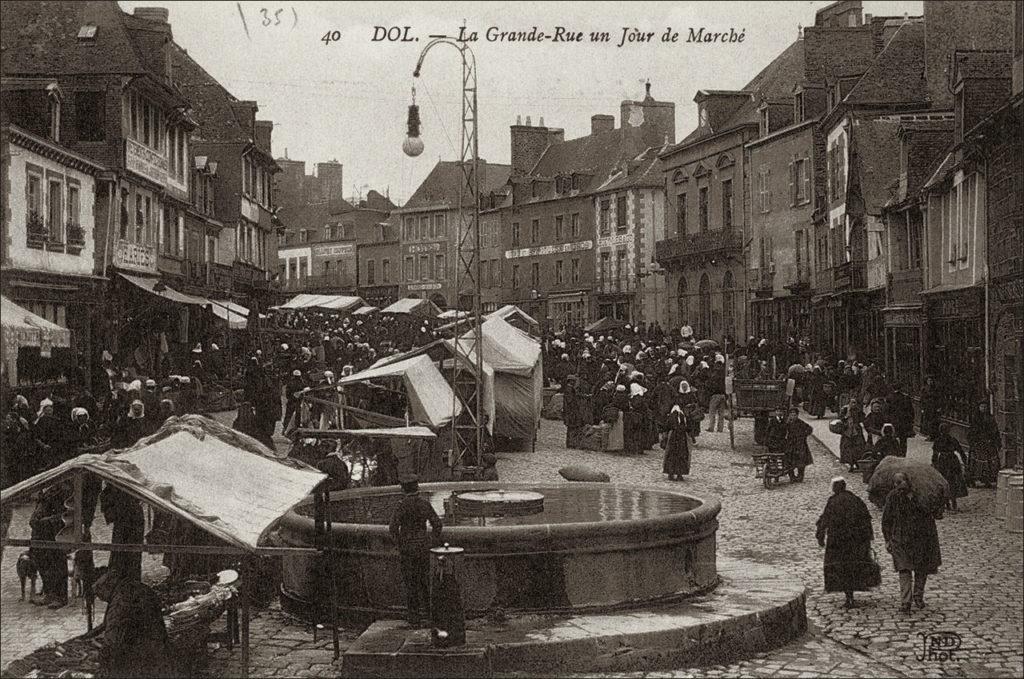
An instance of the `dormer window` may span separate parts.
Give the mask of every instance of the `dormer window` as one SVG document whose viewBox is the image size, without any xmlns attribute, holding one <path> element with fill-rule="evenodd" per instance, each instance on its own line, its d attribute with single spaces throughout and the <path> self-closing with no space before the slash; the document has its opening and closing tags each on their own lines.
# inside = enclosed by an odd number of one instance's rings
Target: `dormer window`
<svg viewBox="0 0 1024 679">
<path fill-rule="evenodd" d="M 699 108 L 699 127 L 704 128 L 708 127 L 709 123 L 708 112 L 706 106 L 701 105 Z"/>
<path fill-rule="evenodd" d="M 799 123 L 804 121 L 805 117 L 804 101 L 803 92 L 798 92 L 794 94 L 793 109 L 794 122 Z"/>
<path fill-rule="evenodd" d="M 770 129 L 769 124 L 769 109 L 766 105 L 760 109 L 760 133 L 762 137 L 768 134 Z"/>
<path fill-rule="evenodd" d="M 86 43 L 94 43 L 96 38 L 98 27 L 92 24 L 87 24 L 80 27 L 77 36 L 79 42 Z"/>
</svg>

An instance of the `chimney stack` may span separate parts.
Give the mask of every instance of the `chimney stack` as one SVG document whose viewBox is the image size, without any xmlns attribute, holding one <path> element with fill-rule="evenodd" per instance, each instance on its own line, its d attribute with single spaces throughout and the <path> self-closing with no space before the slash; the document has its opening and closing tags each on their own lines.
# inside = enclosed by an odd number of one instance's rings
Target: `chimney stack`
<svg viewBox="0 0 1024 679">
<path fill-rule="evenodd" d="M 526 118 L 525 124 L 527 127 L 531 126 L 531 116 L 527 115 Z"/>
<path fill-rule="evenodd" d="M 615 121 L 614 116 L 606 114 L 598 114 L 591 117 L 591 134 L 601 132 L 614 130 L 615 126 Z"/>
<path fill-rule="evenodd" d="M 544 127 L 544 120 L 543 116 L 540 116 L 538 126 L 543 127 Z"/>
<path fill-rule="evenodd" d="M 138 7 L 134 9 L 133 15 L 141 19 L 165 24 L 169 23 L 169 9 L 162 7 Z"/>
<path fill-rule="evenodd" d="M 521 115 L 517 114 L 516 120 L 516 124 L 517 126 L 522 124 L 522 120 Z"/>
</svg>

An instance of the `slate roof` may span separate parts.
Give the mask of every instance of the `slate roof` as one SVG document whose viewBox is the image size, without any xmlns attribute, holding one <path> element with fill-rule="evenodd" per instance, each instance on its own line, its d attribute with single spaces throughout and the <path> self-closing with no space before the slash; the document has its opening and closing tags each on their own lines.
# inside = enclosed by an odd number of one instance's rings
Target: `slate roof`
<svg viewBox="0 0 1024 679">
<path fill-rule="evenodd" d="M 296 206 L 284 206 L 279 209 L 278 215 L 281 221 L 289 231 L 295 232 L 301 229 L 314 229 L 315 231 L 310 240 L 310 244 L 318 239 L 322 228 L 329 223 L 336 221 L 332 217 L 332 207 L 336 207 L 334 202 L 330 203 L 324 202 L 307 204 Z M 309 243 L 297 243 L 294 245 L 305 245 Z"/>
<path fill-rule="evenodd" d="M 900 103 L 907 102 L 924 102 L 927 96 L 925 73 L 925 26 L 923 22 L 912 22 L 901 25 L 868 69 L 843 100 L 849 104 Z"/>
<path fill-rule="evenodd" d="M 791 98 L 793 87 L 804 79 L 805 63 L 804 41 L 796 40 L 755 76 L 742 90 L 753 92 L 750 100 L 742 104 L 725 123 L 714 130 L 698 127 L 672 148 L 677 148 L 687 145 L 704 137 L 723 132 L 743 124 L 758 121 L 757 109 L 763 99 L 774 100 Z"/>
<path fill-rule="evenodd" d="M 652 147 L 641 153 L 637 158 L 626 163 L 627 168 L 619 167 L 613 169 L 608 177 L 593 191 L 600 192 L 648 186 L 663 187 L 665 182 L 662 165 L 657 155 L 662 149 Z"/>
<path fill-rule="evenodd" d="M 550 145 L 541 157 L 529 176 L 547 178 L 579 172 L 595 175 L 604 175 L 617 163 L 634 158 L 643 151 L 641 136 L 642 132 L 636 128 L 626 126 L 615 129 L 600 131 L 560 143 Z"/>
<path fill-rule="evenodd" d="M 856 127 L 853 134 L 861 192 L 867 214 L 878 214 L 896 195 L 899 183 L 900 167 L 900 145 L 897 137 L 901 124 L 897 121 L 871 120 L 862 120 Z"/>
<path fill-rule="evenodd" d="M 970 51 L 963 50 L 955 52 L 955 71 L 957 79 L 998 78 L 1010 78 L 1012 60 L 1010 51 Z"/>
<path fill-rule="evenodd" d="M 3 20 L 0 24 L 0 67 L 5 75 L 26 74 L 47 74 L 52 75 L 108 73 L 162 75 L 150 70 L 142 56 L 142 49 L 131 29 L 136 27 L 138 20 L 129 27 L 130 18 L 112 1 L 97 1 L 75 2 L 19 0 L 3 3 Z M 96 39 L 87 44 L 79 41 L 77 35 L 83 25 L 97 25 Z"/>
<path fill-rule="evenodd" d="M 231 104 L 239 101 L 212 76 L 188 55 L 187 51 L 175 44 L 172 49 L 172 79 L 189 101 L 195 118 L 200 125 L 195 134 L 198 141 L 228 143 L 232 142 L 245 143 L 252 141 L 252 138 L 235 115 L 235 111 Z"/>
<path fill-rule="evenodd" d="M 406 210 L 443 204 L 458 208 L 460 188 L 463 178 L 459 161 L 439 161 L 401 209 Z M 507 183 L 511 172 L 510 165 L 493 164 L 480 159 L 479 163 L 480 181 L 480 190 L 481 196 Z M 473 204 L 467 195 L 467 204 Z"/>
</svg>

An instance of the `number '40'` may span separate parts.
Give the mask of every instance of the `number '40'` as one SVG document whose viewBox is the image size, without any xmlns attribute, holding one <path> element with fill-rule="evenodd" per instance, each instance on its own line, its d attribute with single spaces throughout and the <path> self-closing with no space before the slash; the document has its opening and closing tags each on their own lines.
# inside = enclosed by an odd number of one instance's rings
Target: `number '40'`
<svg viewBox="0 0 1024 679">
<path fill-rule="evenodd" d="M 332 42 L 340 41 L 341 37 L 341 32 L 337 30 L 332 31 L 327 31 L 321 39 L 327 46 Z"/>
</svg>

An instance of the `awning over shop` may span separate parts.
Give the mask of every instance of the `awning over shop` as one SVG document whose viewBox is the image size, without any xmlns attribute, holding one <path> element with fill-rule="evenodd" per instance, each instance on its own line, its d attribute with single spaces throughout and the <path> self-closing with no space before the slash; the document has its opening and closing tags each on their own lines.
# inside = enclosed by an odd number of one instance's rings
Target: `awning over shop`
<svg viewBox="0 0 1024 679">
<path fill-rule="evenodd" d="M 350 311 L 366 305 L 361 297 L 337 295 L 331 295 L 304 293 L 296 296 L 284 304 L 273 308 L 281 310 L 292 310 L 312 308 L 328 309 L 338 311 Z"/>
<path fill-rule="evenodd" d="M 91 472 L 151 505 L 184 519 L 236 547 L 255 551 L 285 513 L 305 498 L 327 477 L 323 474 L 286 458 L 279 458 L 255 441 L 201 416 L 184 416 L 171 419 L 154 435 L 125 450 L 98 455 L 82 455 L 6 489 L 0 495 L 0 505 L 8 506 L 14 501 L 60 481 L 78 471 Z"/>
<path fill-rule="evenodd" d="M 429 357 L 425 355 L 419 355 L 408 359 L 369 369 L 339 380 L 338 384 L 342 385 L 370 381 L 377 379 L 401 377 L 406 388 L 413 417 L 436 428 L 449 423 L 453 417 L 461 414 L 461 408 L 451 388 Z"/>
<path fill-rule="evenodd" d="M 383 309 L 381 313 L 396 314 L 404 314 L 427 318 L 437 318 L 441 313 L 440 309 L 430 300 L 417 298 L 403 298 Z"/>
<path fill-rule="evenodd" d="M 369 315 L 379 310 L 379 308 L 375 306 L 362 306 L 354 311 L 352 315 Z"/>
<path fill-rule="evenodd" d="M 47 320 L 19 306 L 4 296 L 0 297 L 0 344 L 5 373 L 10 384 L 17 384 L 17 360 L 18 350 L 22 347 L 39 347 L 41 356 L 48 357 L 53 347 L 71 347 L 71 331 Z"/>
<path fill-rule="evenodd" d="M 126 280 L 140 288 L 160 297 L 175 302 L 192 305 L 203 306 L 211 305 L 211 300 L 204 298 L 186 294 L 177 291 L 163 283 L 159 278 L 147 278 L 121 273 L 120 275 Z"/>
</svg>

